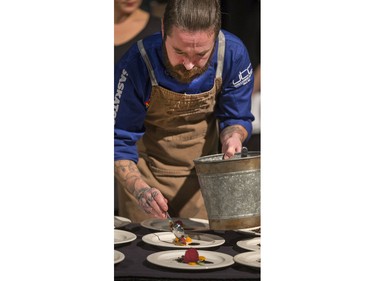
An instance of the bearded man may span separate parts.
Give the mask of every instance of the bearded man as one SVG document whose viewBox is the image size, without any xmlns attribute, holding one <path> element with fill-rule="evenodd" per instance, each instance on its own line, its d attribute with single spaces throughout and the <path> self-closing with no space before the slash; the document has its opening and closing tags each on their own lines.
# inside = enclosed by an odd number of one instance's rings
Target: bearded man
<svg viewBox="0 0 375 281">
<path fill-rule="evenodd" d="M 219 0 L 170 0 L 167 4 L 162 22 L 162 31 L 137 42 L 122 58 L 116 66 L 115 73 L 115 110 L 114 147 L 115 175 L 119 187 L 119 215 L 126 217 L 136 223 L 152 217 L 165 218 L 167 210 L 172 217 L 208 219 L 194 166 L 193 160 L 202 156 L 217 154 L 220 140 L 224 159 L 231 158 L 245 146 L 251 136 L 254 117 L 251 113 L 251 96 L 253 88 L 253 72 L 247 49 L 238 37 L 221 29 L 221 13 Z"/>
</svg>

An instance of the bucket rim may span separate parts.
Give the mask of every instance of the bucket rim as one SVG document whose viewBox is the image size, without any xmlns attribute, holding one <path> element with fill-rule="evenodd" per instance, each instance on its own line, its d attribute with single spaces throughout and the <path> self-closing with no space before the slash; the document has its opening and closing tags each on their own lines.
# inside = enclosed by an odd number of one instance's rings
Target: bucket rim
<svg viewBox="0 0 375 281">
<path fill-rule="evenodd" d="M 193 160 L 195 164 L 196 163 L 216 163 L 225 162 L 242 161 L 247 159 L 251 159 L 260 158 L 261 154 L 260 151 L 248 151 L 248 155 L 245 157 L 241 157 L 241 152 L 237 153 L 235 153 L 234 157 L 224 160 L 223 157 L 224 153 L 208 155 L 197 158 Z M 205 161 L 210 158 L 214 158 L 215 160 L 209 162 Z M 217 161 L 215 158 L 218 158 Z"/>
</svg>

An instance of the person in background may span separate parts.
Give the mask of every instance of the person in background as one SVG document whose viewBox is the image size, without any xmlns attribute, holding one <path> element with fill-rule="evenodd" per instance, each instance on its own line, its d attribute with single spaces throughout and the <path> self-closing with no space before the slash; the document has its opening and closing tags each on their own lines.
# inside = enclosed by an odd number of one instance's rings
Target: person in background
<svg viewBox="0 0 375 281">
<path fill-rule="evenodd" d="M 151 14 L 157 17 L 162 18 L 164 14 L 165 9 L 167 2 L 167 0 L 151 0 L 150 3 L 150 8 Z"/>
<path fill-rule="evenodd" d="M 160 31 L 161 27 L 160 19 L 141 9 L 142 0 L 114 0 L 114 61 L 116 64 L 130 47 L 132 44 L 145 37 Z"/>
<path fill-rule="evenodd" d="M 191 217 L 207 219 L 207 213 L 194 166 L 193 159 L 218 153 L 219 140 L 224 159 L 229 159 L 239 152 L 248 141 L 252 132 L 251 96 L 253 88 L 253 70 L 246 47 L 238 37 L 221 29 L 221 9 L 219 0 L 168 0 L 162 23 L 162 32 L 143 39 L 134 44 L 118 63 L 115 70 L 114 99 L 114 169 L 117 180 L 121 183 L 119 207 L 120 215 L 128 218 L 134 222 L 139 222 L 153 217 L 166 219 L 166 212 L 175 217 Z"/>
<path fill-rule="evenodd" d="M 261 151 L 261 121 L 261 95 L 260 80 L 261 69 L 260 65 L 261 61 L 261 47 L 260 36 L 261 30 L 260 26 L 261 4 L 261 0 L 221 0 L 222 10 L 223 14 L 222 27 L 223 28 L 233 33 L 243 41 L 248 50 L 254 71 L 254 87 L 252 97 L 252 111 L 251 111 L 255 118 L 253 125 L 253 132 L 251 138 L 247 144 L 249 151 Z"/>
</svg>

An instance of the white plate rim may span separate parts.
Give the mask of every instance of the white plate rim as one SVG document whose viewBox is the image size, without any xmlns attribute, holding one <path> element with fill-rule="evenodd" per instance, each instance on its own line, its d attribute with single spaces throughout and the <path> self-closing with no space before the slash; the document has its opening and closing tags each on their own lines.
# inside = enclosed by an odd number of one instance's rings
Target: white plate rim
<svg viewBox="0 0 375 281">
<path fill-rule="evenodd" d="M 123 235 L 124 235 L 128 238 L 123 240 L 118 241 L 114 241 L 115 246 L 116 245 L 119 244 L 127 243 L 135 240 L 138 237 L 133 233 L 128 231 L 116 229 L 114 229 L 114 235 L 115 237 L 116 233 Z"/>
<path fill-rule="evenodd" d="M 246 252 L 235 255 L 233 258 L 235 262 L 243 265 L 252 267 L 259 268 L 261 267 L 261 263 L 257 261 L 261 256 L 260 251 L 255 251 L 253 252 Z M 249 259 L 250 257 L 250 261 Z"/>
<path fill-rule="evenodd" d="M 171 261 L 171 259 L 176 259 L 181 256 L 185 254 L 186 250 L 171 250 L 167 251 L 161 251 L 147 255 L 147 259 L 150 263 L 164 267 L 177 269 L 190 270 L 206 270 L 227 267 L 234 264 L 234 260 L 232 256 L 224 253 L 213 251 L 208 251 L 202 250 L 198 251 L 200 256 L 205 256 L 208 261 L 214 256 L 222 258 L 224 262 L 217 264 L 211 264 L 192 266 L 184 263 L 180 263 L 176 261 Z M 170 255 L 170 259 L 164 262 L 157 259 L 164 255 Z"/>
<path fill-rule="evenodd" d="M 125 255 L 121 252 L 117 250 L 114 250 L 114 264 L 116 264 L 124 260 L 125 259 Z M 117 259 L 116 257 L 117 254 Z"/>
<path fill-rule="evenodd" d="M 255 226 L 257 227 L 248 228 L 238 229 L 234 231 L 239 232 L 245 234 L 251 234 L 259 236 L 261 236 L 261 233 L 254 231 L 257 229 L 261 228 L 261 226 Z"/>
<path fill-rule="evenodd" d="M 254 238 L 237 241 L 236 245 L 241 248 L 248 250 L 255 251 L 260 250 L 260 246 L 256 245 L 261 243 L 261 238 L 259 237 L 254 237 Z"/>
<path fill-rule="evenodd" d="M 127 218 L 119 216 L 114 216 L 114 219 L 122 222 L 122 223 L 118 225 L 117 226 L 115 222 L 115 228 L 122 227 L 132 222 L 131 221 L 131 220 Z"/>
<path fill-rule="evenodd" d="M 189 233 L 187 234 L 191 236 L 200 235 L 204 236 L 208 238 L 212 238 L 214 242 L 212 244 L 198 245 L 176 245 L 172 242 L 175 236 L 172 232 L 155 232 L 157 233 L 152 233 L 145 235 L 142 237 L 142 241 L 148 244 L 156 246 L 172 248 L 177 248 L 181 249 L 186 248 L 190 248 L 195 247 L 193 248 L 201 249 L 215 247 L 219 246 L 225 243 L 225 239 L 217 235 L 212 234 L 200 233 Z M 158 236 L 157 238 L 158 235 L 161 240 L 168 241 L 172 241 L 169 243 L 170 242 L 165 242 L 159 241 Z M 196 241 L 201 241 L 194 238 L 193 242 Z"/>
<path fill-rule="evenodd" d="M 144 220 L 139 224 L 144 227 L 152 230 L 163 231 L 168 231 L 169 229 L 169 223 L 167 220 L 163 219 L 153 218 L 152 218 Z M 205 224 L 205 227 L 197 227 L 193 229 L 189 227 L 188 231 L 203 231 L 210 230 L 209 223 L 209 221 L 205 219 L 195 218 L 183 218 L 175 217 L 171 219 L 174 221 L 180 220 L 185 224 L 189 221 Z M 165 227 L 157 227 L 152 225 L 152 223 L 165 223 Z"/>
</svg>

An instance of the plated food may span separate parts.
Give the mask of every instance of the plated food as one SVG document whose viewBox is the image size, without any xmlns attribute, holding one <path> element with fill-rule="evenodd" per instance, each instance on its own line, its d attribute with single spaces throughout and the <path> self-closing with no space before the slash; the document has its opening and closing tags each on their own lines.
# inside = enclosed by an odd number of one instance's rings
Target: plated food
<svg viewBox="0 0 375 281">
<path fill-rule="evenodd" d="M 182 225 L 185 231 L 205 231 L 210 229 L 208 220 L 196 218 L 172 218 L 174 222 L 178 222 L 183 224 Z M 140 223 L 143 227 L 154 230 L 161 231 L 169 231 L 170 229 L 169 221 L 165 219 L 152 218 L 143 221 Z"/>
<path fill-rule="evenodd" d="M 185 253 L 181 257 L 177 258 L 177 262 L 184 263 L 189 264 L 187 265 L 195 266 L 199 265 L 202 266 L 206 264 L 212 264 L 212 262 L 211 261 L 207 261 L 205 256 L 200 256 L 197 249 L 193 248 L 190 248 L 185 251 Z"/>
<path fill-rule="evenodd" d="M 151 233 L 143 236 L 141 240 L 148 244 L 162 247 L 179 248 L 188 248 L 192 247 L 199 248 L 207 248 L 212 247 L 219 246 L 225 243 L 225 239 L 217 235 L 202 233 L 189 232 L 188 237 L 191 239 L 187 239 L 185 244 L 179 242 L 173 233 L 169 232 L 158 232 L 156 233 Z"/>
<path fill-rule="evenodd" d="M 177 269 L 190 270 L 208 270 L 210 269 L 226 267 L 234 264 L 233 257 L 227 254 L 219 252 L 211 251 L 199 250 L 198 259 L 202 258 L 206 262 L 195 262 L 198 264 L 192 264 L 191 260 L 196 258 L 196 253 L 189 253 L 186 261 L 190 262 L 184 262 L 183 260 L 186 254 L 186 250 L 171 250 L 167 251 L 162 251 L 151 254 L 146 258 L 150 263 L 164 267 Z"/>
<path fill-rule="evenodd" d="M 180 238 L 176 237 L 174 238 L 173 243 L 178 246 L 184 246 L 192 244 L 193 242 L 190 236 L 188 235 L 184 236 L 183 234 Z"/>
</svg>

